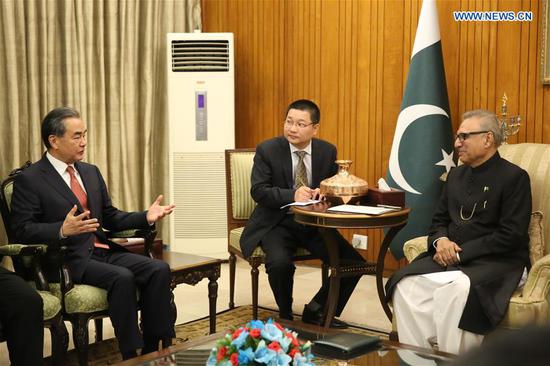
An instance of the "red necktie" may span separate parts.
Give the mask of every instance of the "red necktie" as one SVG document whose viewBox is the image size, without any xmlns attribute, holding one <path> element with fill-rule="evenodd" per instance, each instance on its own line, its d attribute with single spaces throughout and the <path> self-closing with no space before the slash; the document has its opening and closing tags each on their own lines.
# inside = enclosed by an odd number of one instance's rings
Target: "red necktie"
<svg viewBox="0 0 550 366">
<path fill-rule="evenodd" d="M 67 171 L 70 177 L 70 187 L 72 191 L 77 198 L 81 205 L 84 210 L 88 210 L 87 197 L 86 193 L 76 178 L 74 169 L 72 166 L 68 166 Z M 97 239 L 93 246 L 100 248 L 109 249 L 109 246 L 105 244 L 97 242 Z"/>
</svg>

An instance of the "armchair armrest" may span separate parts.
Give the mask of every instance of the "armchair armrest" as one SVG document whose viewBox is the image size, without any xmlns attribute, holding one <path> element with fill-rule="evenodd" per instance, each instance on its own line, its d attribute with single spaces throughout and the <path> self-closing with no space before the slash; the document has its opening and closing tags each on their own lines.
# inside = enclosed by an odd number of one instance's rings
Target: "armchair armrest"
<svg viewBox="0 0 550 366">
<path fill-rule="evenodd" d="M 9 244 L 0 246 L 0 256 L 8 256 L 12 257 L 21 256 L 30 256 L 37 255 L 41 254 L 45 252 L 47 247 L 46 245 L 36 245 L 14 244 Z"/>
<path fill-rule="evenodd" d="M 35 283 L 38 290 L 43 291 L 49 291 L 49 285 L 41 269 L 39 257 L 46 252 L 47 245 L 6 244 L 0 247 L 0 257 L 4 256 L 8 256 L 12 258 L 13 264 L 16 271 L 26 280 L 34 280 Z"/>
<path fill-rule="evenodd" d="M 410 262 L 420 254 L 427 251 L 427 242 L 428 236 L 423 236 L 421 237 L 414 238 L 404 243 L 403 249 L 406 259 Z"/>
<path fill-rule="evenodd" d="M 534 263 L 528 275 L 527 280 L 523 288 L 521 299 L 527 302 L 550 302 L 550 254 L 543 257 Z"/>
</svg>

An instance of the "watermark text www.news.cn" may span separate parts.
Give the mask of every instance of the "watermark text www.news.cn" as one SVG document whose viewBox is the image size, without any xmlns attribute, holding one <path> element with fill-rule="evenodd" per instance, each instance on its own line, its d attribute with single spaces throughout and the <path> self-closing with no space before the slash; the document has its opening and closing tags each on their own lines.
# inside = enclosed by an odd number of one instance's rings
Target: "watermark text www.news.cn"
<svg viewBox="0 0 550 366">
<path fill-rule="evenodd" d="M 453 11 L 454 21 L 485 21 L 489 22 L 494 21 L 511 21 L 509 22 L 517 21 L 524 22 L 533 20 L 533 15 L 531 11 L 521 11 L 517 12 L 511 11 Z"/>
</svg>

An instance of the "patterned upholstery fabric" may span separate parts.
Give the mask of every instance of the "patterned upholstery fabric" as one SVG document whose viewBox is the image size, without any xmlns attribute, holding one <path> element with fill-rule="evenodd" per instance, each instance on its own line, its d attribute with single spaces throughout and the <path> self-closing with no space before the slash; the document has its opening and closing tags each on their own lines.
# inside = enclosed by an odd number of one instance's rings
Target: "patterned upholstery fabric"
<svg viewBox="0 0 550 366">
<path fill-rule="evenodd" d="M 44 320 L 48 320 L 52 318 L 56 315 L 61 311 L 61 303 L 59 298 L 55 296 L 50 292 L 46 291 L 37 291 L 42 298 L 43 302 Z M 34 289 L 36 289 L 36 283 L 33 281 L 28 281 L 27 284 Z"/>
<path fill-rule="evenodd" d="M 52 318 L 56 315 L 61 311 L 61 304 L 59 299 L 50 293 L 46 291 L 38 291 L 43 300 L 44 320 L 48 320 Z"/>
<path fill-rule="evenodd" d="M 507 313 L 499 326 L 505 328 L 519 328 L 533 322 L 540 324 L 550 324 L 550 240 L 544 238 L 550 238 L 550 214 L 544 215 L 543 212 L 550 212 L 550 164 L 550 145 L 546 144 L 523 143 L 512 145 L 502 145 L 499 149 L 501 156 L 526 170 L 530 176 L 532 193 L 533 207 L 529 229 L 530 241 L 530 257 L 532 266 L 525 285 L 517 290 L 511 299 Z M 427 237 L 413 239 L 405 243 L 404 248 L 405 256 L 409 262 L 420 253 L 426 251 Z"/>
<path fill-rule="evenodd" d="M 19 254 L 23 248 L 33 246 L 42 247 L 43 251 L 45 252 L 47 247 L 45 246 L 47 245 L 35 245 L 13 244 L 6 244 L 8 245 L 4 245 L 0 246 L 0 256 L 6 255 L 7 256 L 14 256 L 19 255 Z"/>
<path fill-rule="evenodd" d="M 251 183 L 251 174 L 253 163 L 254 152 L 245 153 L 231 154 L 230 165 L 231 163 L 231 180 L 233 203 L 232 215 L 236 219 L 248 219 L 256 205 L 255 202 L 250 195 Z"/>
<path fill-rule="evenodd" d="M 543 215 L 541 211 L 537 211 L 532 213 L 529 228 L 529 235 L 530 241 L 529 245 L 530 249 L 530 260 L 532 265 L 543 257 L 545 253 L 544 240 Z"/>
<path fill-rule="evenodd" d="M 68 291 L 65 298 L 65 311 L 70 314 L 77 313 L 91 313 L 105 310 L 108 308 L 107 295 L 107 291 L 100 288 L 88 285 L 75 285 L 74 288 Z M 59 299 L 61 299 L 60 283 L 52 283 L 50 286 L 50 292 Z"/>
</svg>

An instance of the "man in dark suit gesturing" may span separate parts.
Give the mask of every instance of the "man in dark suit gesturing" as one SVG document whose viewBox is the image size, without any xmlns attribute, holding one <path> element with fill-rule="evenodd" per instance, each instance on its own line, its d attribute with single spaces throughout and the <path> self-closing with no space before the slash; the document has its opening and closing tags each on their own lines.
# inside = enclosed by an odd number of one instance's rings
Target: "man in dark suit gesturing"
<svg viewBox="0 0 550 366">
<path fill-rule="evenodd" d="M 142 348 L 142 354 L 157 350 L 159 342 L 175 336 L 170 303 L 170 270 L 167 263 L 140 255 L 131 253 L 107 239 L 103 228 L 114 231 L 149 227 L 173 211 L 174 205 L 161 206 L 162 195 L 158 197 L 146 212 L 122 212 L 113 206 L 101 173 L 96 166 L 82 162 L 86 145 L 87 126 L 76 110 L 62 106 L 51 111 L 43 119 L 41 133 L 47 151 L 41 159 L 21 173 L 15 180 L 12 204 L 13 226 L 18 242 L 27 243 L 51 243 L 61 241 L 67 248 L 66 260 L 75 282 L 99 287 L 108 290 L 109 313 L 119 344 L 120 351 L 125 359 L 137 356 L 137 348 Z M 140 289 L 140 301 L 142 312 L 143 338 L 138 327 L 136 289 Z"/>
<path fill-rule="evenodd" d="M 240 242 L 243 253 L 247 257 L 251 255 L 256 246 L 260 245 L 266 254 L 266 269 L 271 287 L 279 308 L 279 317 L 292 320 L 292 301 L 293 279 L 295 269 L 292 258 L 298 246 L 306 249 L 324 261 L 328 261 L 328 255 L 322 238 L 317 229 L 296 223 L 289 209 L 280 207 L 296 201 L 305 201 L 319 197 L 319 186 L 321 181 L 336 174 L 338 169 L 335 163 L 337 152 L 335 147 L 326 141 L 314 138 L 318 131 L 320 118 L 320 111 L 316 104 L 308 100 L 297 100 L 289 105 L 284 125 L 284 137 L 271 138 L 257 146 L 253 164 L 251 195 L 258 204 L 252 214 L 245 228 Z M 321 325 L 324 305 L 328 295 L 328 282 L 317 293 L 304 310 L 302 321 Z M 341 314 L 360 277 L 342 278 L 336 317 Z M 363 261 L 362 257 L 338 233 L 340 257 L 347 260 Z M 331 327 L 346 327 L 345 323 L 333 318 Z"/>
</svg>

